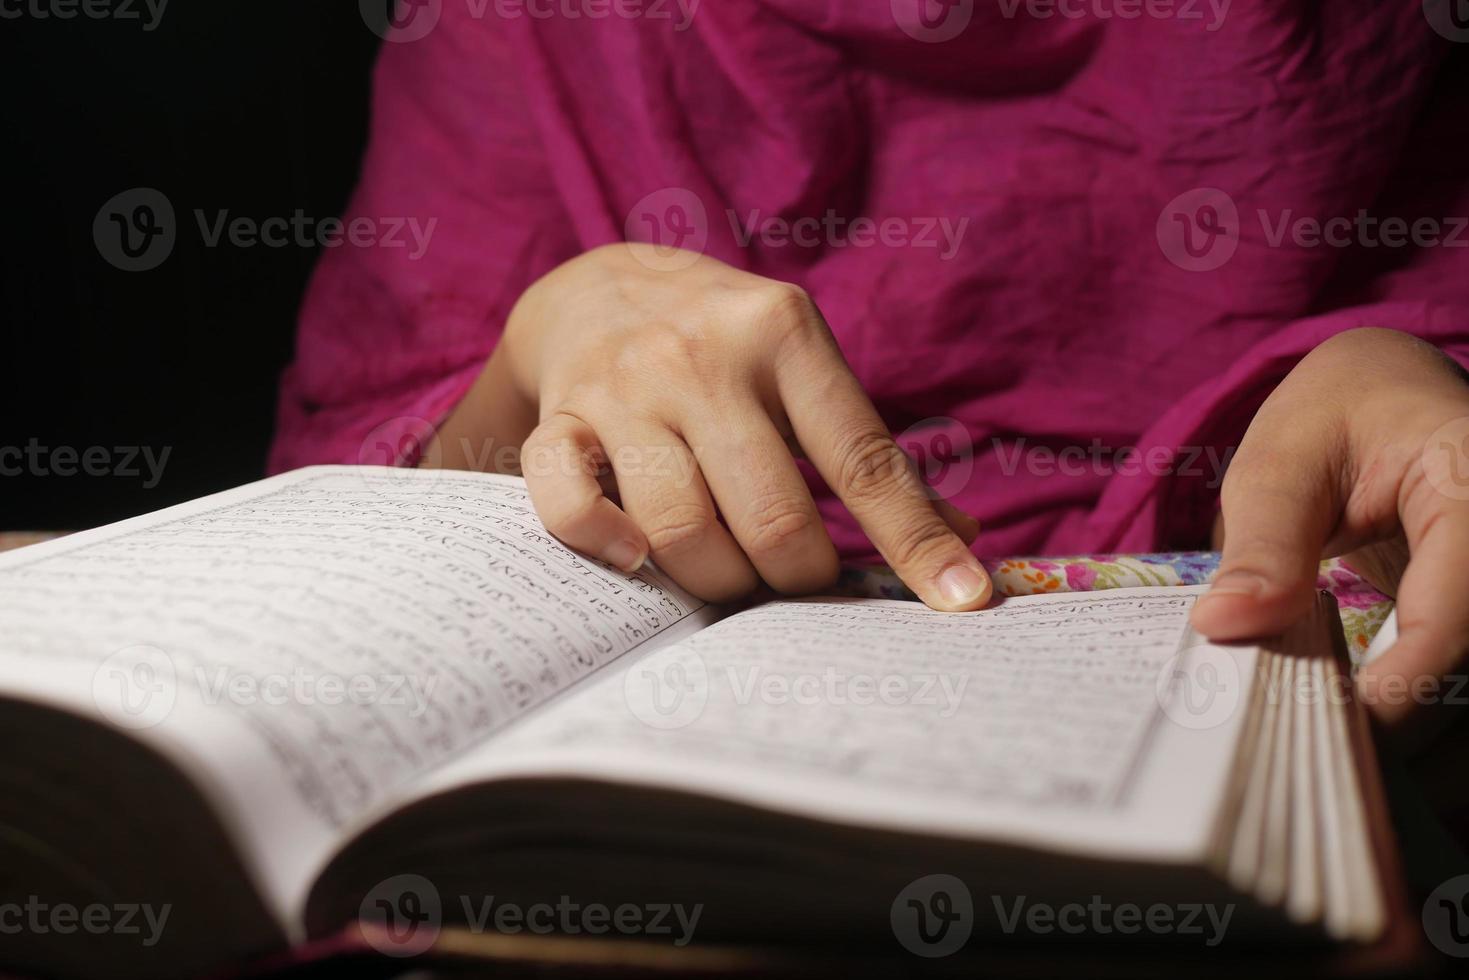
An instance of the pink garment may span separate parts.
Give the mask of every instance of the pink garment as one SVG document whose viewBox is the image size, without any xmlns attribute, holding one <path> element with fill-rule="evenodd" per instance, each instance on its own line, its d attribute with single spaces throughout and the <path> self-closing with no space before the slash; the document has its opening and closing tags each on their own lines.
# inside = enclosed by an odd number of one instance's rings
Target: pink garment
<svg viewBox="0 0 1469 980">
<path fill-rule="evenodd" d="M 972 475 L 945 483 L 957 504 L 985 522 L 977 550 L 988 555 L 1131 551 L 1201 544 L 1217 492 L 1214 460 L 1238 441 L 1257 404 L 1306 351 L 1336 332 L 1366 324 L 1412 331 L 1469 362 L 1469 190 L 1464 171 L 1469 47 L 1451 44 L 1428 26 L 1420 3 L 1232 2 L 1221 24 L 1208 4 L 1183 5 L 1201 18 L 1030 17 L 1026 2 L 705 0 L 686 23 L 678 4 L 642 5 L 672 17 L 566 16 L 567 4 L 484 5 L 463 0 L 418 0 L 442 16 L 426 37 L 386 42 L 376 74 L 372 141 L 349 216 L 437 219 L 427 249 L 343 246 L 325 252 L 302 311 L 297 358 L 286 374 L 271 469 L 357 460 L 366 435 L 395 416 L 444 417 L 490 355 L 510 306 L 533 279 L 587 248 L 631 237 L 698 246 L 727 263 L 806 287 L 824 312 L 855 371 L 894 432 L 931 417 L 953 418 L 973 447 Z M 845 557 L 871 555 L 865 535 L 823 487 L 819 506 Z M 1440 244 L 1384 245 L 1382 219 L 1434 220 Z M 778 228 L 743 239 L 756 218 L 815 219 L 784 245 Z M 945 14 L 970 18 L 950 41 L 917 40 Z M 886 240 L 859 241 L 849 222 L 889 220 Z M 1337 220 L 1330 244 L 1314 241 L 1300 219 Z M 1139 451 L 1123 474 L 1105 462 L 1122 446 Z M 1064 473 L 1044 452 L 1069 448 Z"/>
</svg>

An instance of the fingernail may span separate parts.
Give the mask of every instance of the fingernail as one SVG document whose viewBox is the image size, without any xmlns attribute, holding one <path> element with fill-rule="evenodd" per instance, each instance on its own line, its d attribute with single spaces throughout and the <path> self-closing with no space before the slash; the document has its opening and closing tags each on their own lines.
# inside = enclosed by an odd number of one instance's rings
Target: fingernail
<svg viewBox="0 0 1469 980">
<path fill-rule="evenodd" d="M 627 573 L 636 572 L 645 562 L 646 556 L 643 550 L 634 542 L 627 540 L 619 540 L 606 547 L 603 559 Z"/>
<path fill-rule="evenodd" d="M 939 590 L 946 600 L 955 605 L 966 605 L 971 604 L 982 597 L 986 588 L 985 580 L 972 568 L 964 565 L 952 565 L 943 571 L 938 578 L 937 582 Z"/>
<path fill-rule="evenodd" d="M 1252 572 L 1235 570 L 1224 573 L 1215 579 L 1205 597 L 1233 595 L 1249 596 L 1263 593 L 1267 583 L 1262 576 Z"/>
</svg>

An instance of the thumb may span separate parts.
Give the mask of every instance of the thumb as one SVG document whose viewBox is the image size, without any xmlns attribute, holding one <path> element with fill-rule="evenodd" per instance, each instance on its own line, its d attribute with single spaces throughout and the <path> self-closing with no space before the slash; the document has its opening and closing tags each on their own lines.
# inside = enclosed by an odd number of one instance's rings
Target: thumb
<svg viewBox="0 0 1469 980">
<path fill-rule="evenodd" d="M 1190 617 L 1195 628 L 1213 641 L 1224 641 L 1258 637 L 1283 631 L 1308 610 L 1313 597 L 1322 550 L 1341 509 L 1321 453 L 1266 451 L 1251 448 L 1248 434 L 1226 477 L 1221 498 L 1224 534 L 1222 562 L 1211 588 L 1195 606 Z"/>
</svg>

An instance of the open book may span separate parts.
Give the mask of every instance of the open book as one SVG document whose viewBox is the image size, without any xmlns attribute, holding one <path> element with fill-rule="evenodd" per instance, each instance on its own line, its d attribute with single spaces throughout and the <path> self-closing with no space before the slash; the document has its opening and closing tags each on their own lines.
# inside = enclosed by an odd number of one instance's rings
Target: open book
<svg viewBox="0 0 1469 980">
<path fill-rule="evenodd" d="M 1374 943 L 1388 933 L 1401 900 L 1364 717 L 1352 698 L 1339 626 L 1329 601 L 1285 638 L 1260 646 L 1210 646 L 1186 626 L 1198 588 L 1151 588 L 1009 599 L 984 612 L 945 615 L 908 602 L 838 598 L 772 602 L 731 613 L 694 601 L 650 567 L 628 576 L 562 548 L 537 521 L 520 480 L 488 474 L 319 466 L 0 557 L 0 907 L 25 906 L 27 927 L 0 936 L 0 966 L 50 974 L 172 976 L 217 969 L 347 930 L 393 956 L 476 937 L 595 937 L 684 949 L 837 949 L 931 960 L 996 944 L 1144 938 L 1199 948 L 1286 937 L 1330 948 Z"/>
</svg>

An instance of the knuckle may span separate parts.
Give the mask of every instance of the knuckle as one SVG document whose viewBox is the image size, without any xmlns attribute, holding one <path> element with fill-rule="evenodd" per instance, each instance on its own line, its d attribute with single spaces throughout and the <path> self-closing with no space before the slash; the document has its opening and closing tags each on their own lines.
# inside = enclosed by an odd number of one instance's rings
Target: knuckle
<svg viewBox="0 0 1469 980">
<path fill-rule="evenodd" d="M 809 505 L 794 495 L 782 494 L 764 499 L 752 507 L 748 525 L 749 529 L 744 542 L 744 550 L 751 557 L 757 560 L 784 552 L 794 544 L 800 544 L 816 525 L 816 517 Z"/>
<path fill-rule="evenodd" d="M 1258 508 L 1262 501 L 1294 509 L 1310 503 L 1309 484 L 1299 470 L 1307 465 L 1298 456 L 1294 461 L 1296 472 L 1289 468 L 1293 461 L 1281 454 L 1272 454 L 1269 458 L 1252 457 L 1247 465 L 1232 465 L 1226 473 L 1221 486 L 1221 501 L 1224 506 L 1234 509 L 1248 506 L 1251 510 Z"/>
<path fill-rule="evenodd" d="M 795 284 L 773 280 L 762 280 L 756 283 L 728 289 L 723 295 L 723 315 L 731 335 L 747 346 L 765 349 L 777 348 L 799 337 L 809 336 L 814 329 L 824 324 L 818 309 L 806 291 Z"/>
<path fill-rule="evenodd" d="M 665 326 L 658 329 L 649 330 L 638 345 L 643 355 L 656 365 L 686 365 L 694 363 L 702 345 L 702 333 L 697 329 Z"/>
<path fill-rule="evenodd" d="M 619 349 L 607 352 L 602 361 L 605 370 L 610 369 L 610 384 L 620 400 L 656 398 L 659 391 L 666 386 L 685 387 L 697 379 L 715 372 L 721 360 L 718 349 L 702 325 L 693 322 L 684 326 L 666 323 L 651 325 L 640 331 Z"/>
<path fill-rule="evenodd" d="M 776 280 L 768 280 L 756 289 L 757 298 L 765 315 L 779 319 L 808 320 L 816 313 L 816 306 L 808 292 L 797 284 Z"/>
<path fill-rule="evenodd" d="M 520 445 L 522 457 L 531 457 L 546 452 L 550 441 L 550 437 L 546 430 L 546 423 L 541 423 L 527 435 Z"/>
<path fill-rule="evenodd" d="M 555 476 L 561 468 L 560 461 L 565 457 L 569 450 L 565 440 L 560 436 L 548 431 L 546 424 L 541 424 L 524 442 L 521 447 L 521 467 L 523 475 L 531 485 L 533 497 L 536 483 L 542 479 Z"/>
<path fill-rule="evenodd" d="M 571 439 L 574 423 L 572 418 L 562 412 L 558 411 L 542 419 L 529 434 L 524 441 L 524 445 L 528 447 L 549 446 Z"/>
<path fill-rule="evenodd" d="M 574 448 L 580 452 L 601 449 L 601 440 L 596 427 L 626 417 L 636 407 L 626 392 L 620 390 L 613 377 L 582 377 L 555 392 L 556 414 L 540 424 L 542 428 L 555 421 L 555 426 L 547 431 L 553 441 Z"/>
<path fill-rule="evenodd" d="M 752 320 L 758 339 L 779 345 L 794 338 L 806 335 L 823 322 L 815 303 L 804 289 L 792 283 L 773 281 L 759 288 L 755 297 L 756 313 Z"/>
<path fill-rule="evenodd" d="M 543 495 L 559 498 L 567 492 L 556 482 L 598 476 L 603 463 L 600 447 L 585 447 L 577 443 L 570 435 L 562 433 L 533 435 L 522 444 L 519 459 L 520 471 L 534 492 L 537 487 L 551 482 L 557 489 L 541 491 Z"/>
<path fill-rule="evenodd" d="M 546 500 L 537 504 L 537 510 L 542 522 L 551 533 L 559 537 L 574 537 L 587 530 L 594 524 L 599 497 L 593 494 L 572 492 L 553 494 Z"/>
<path fill-rule="evenodd" d="M 697 504 L 677 504 L 662 509 L 654 520 L 644 529 L 651 551 L 664 556 L 679 555 L 699 546 L 713 529 L 716 522 L 712 510 Z"/>
<path fill-rule="evenodd" d="M 862 428 L 854 431 L 841 440 L 836 450 L 838 482 L 844 497 L 861 501 L 870 501 L 880 499 L 888 495 L 910 475 L 909 460 L 888 434 L 876 428 Z"/>
<path fill-rule="evenodd" d="M 899 569 L 919 567 L 940 561 L 952 548 L 956 539 L 952 531 L 942 522 L 936 519 L 916 522 L 896 535 L 888 549 L 888 559 L 894 567 Z"/>
<path fill-rule="evenodd" d="M 1286 450 L 1248 442 L 1235 455 L 1225 472 L 1220 489 L 1222 498 L 1226 500 L 1236 500 L 1276 490 L 1281 481 L 1281 475 L 1295 472 L 1293 465 L 1299 461 L 1294 450 Z"/>
</svg>

